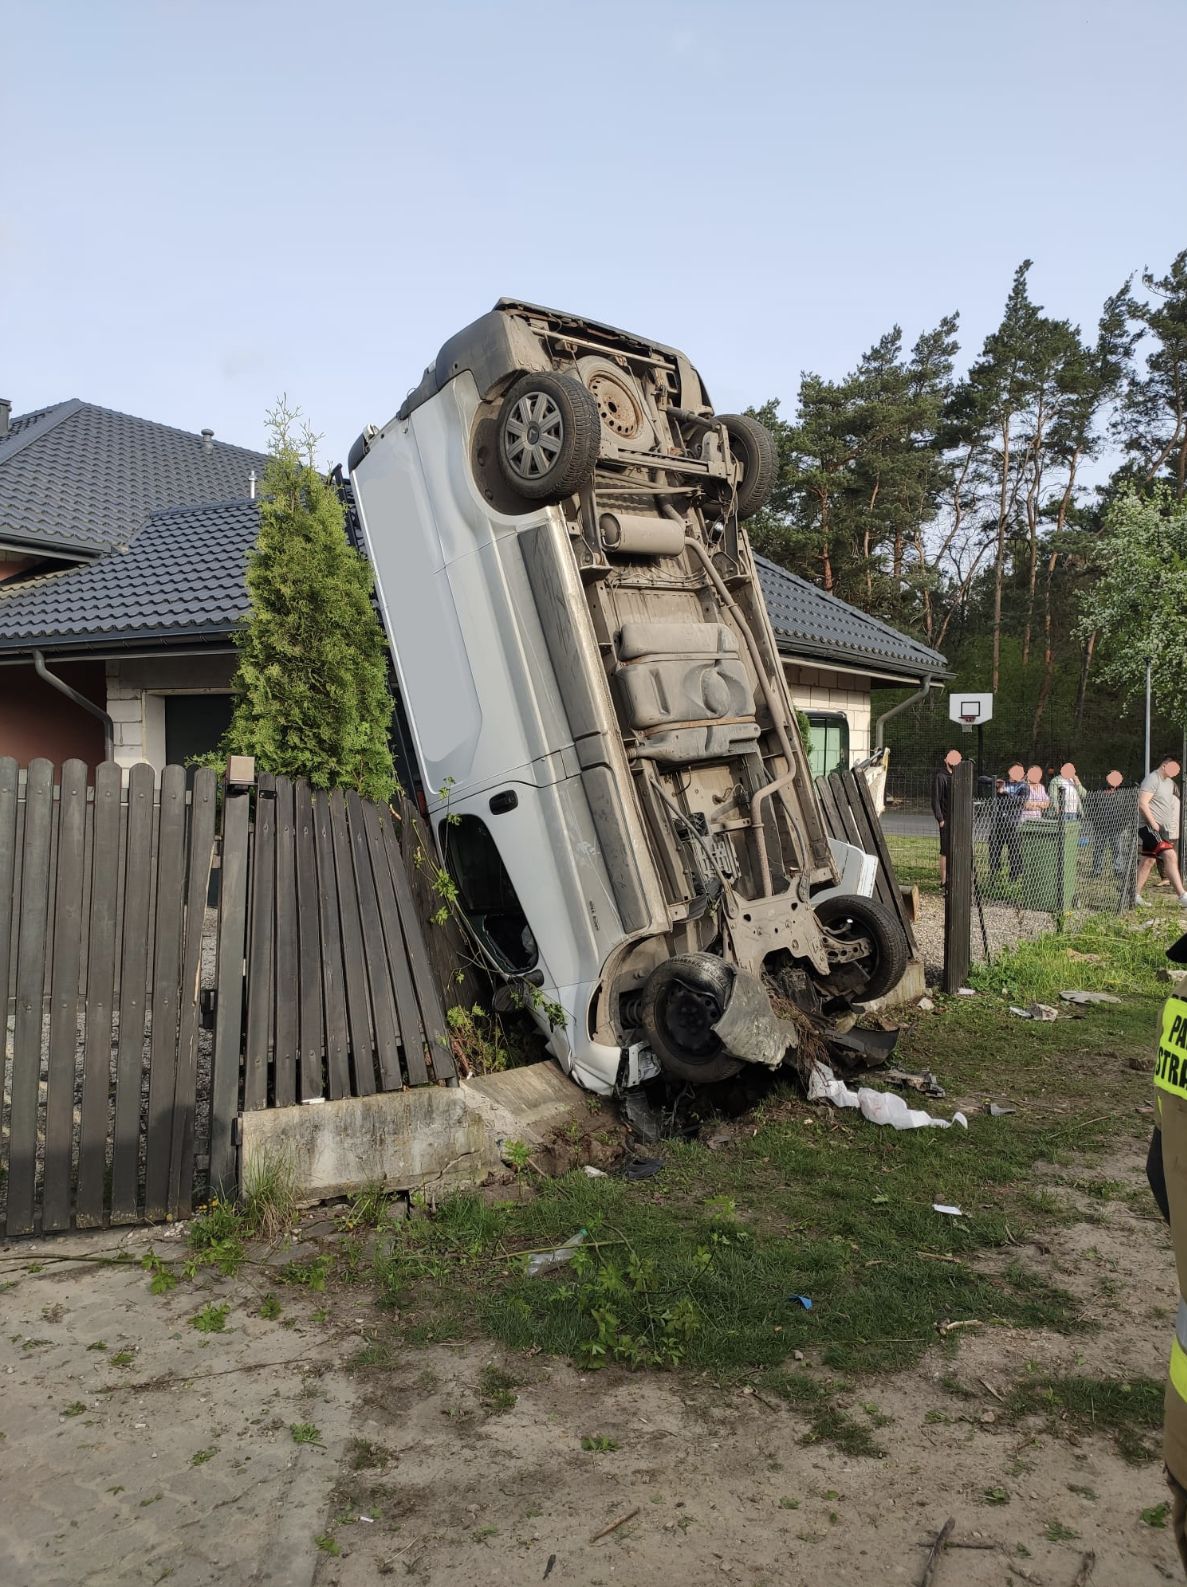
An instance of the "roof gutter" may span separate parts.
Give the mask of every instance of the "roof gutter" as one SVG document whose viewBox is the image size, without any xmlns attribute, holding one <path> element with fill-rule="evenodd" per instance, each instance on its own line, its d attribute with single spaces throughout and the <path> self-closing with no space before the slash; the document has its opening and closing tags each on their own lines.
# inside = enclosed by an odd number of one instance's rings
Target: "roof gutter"
<svg viewBox="0 0 1187 1587">
<path fill-rule="evenodd" d="M 875 725 L 874 750 L 881 750 L 884 746 L 884 732 L 886 723 L 909 707 L 925 698 L 933 685 L 933 674 L 929 673 L 924 679 L 920 689 L 878 717 Z"/>
<path fill-rule="evenodd" d="M 103 724 L 105 752 L 104 759 L 111 762 L 114 758 L 114 723 L 110 715 L 50 671 L 46 666 L 42 652 L 35 648 L 32 653 L 35 672 L 45 683 L 68 698 L 75 704 L 99 720 Z"/>
</svg>

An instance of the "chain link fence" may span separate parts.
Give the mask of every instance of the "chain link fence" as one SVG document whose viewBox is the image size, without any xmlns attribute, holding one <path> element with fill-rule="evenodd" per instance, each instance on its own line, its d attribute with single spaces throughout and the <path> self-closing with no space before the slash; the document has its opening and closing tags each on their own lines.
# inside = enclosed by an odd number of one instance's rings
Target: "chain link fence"
<svg viewBox="0 0 1187 1587">
<path fill-rule="evenodd" d="M 970 953 L 973 964 L 990 962 L 1018 943 L 1070 925 L 1088 914 L 1119 914 L 1133 907 L 1140 854 L 1138 796 L 1136 787 L 1086 789 L 1081 784 L 1009 784 L 1003 779 L 983 776 L 976 779 L 972 818 Z M 919 888 L 917 939 L 930 981 L 939 981 L 943 969 L 945 900 L 941 884 L 940 830 L 932 806 L 933 773 L 900 774 L 890 784 L 881 826 L 901 885 Z M 1145 889 L 1149 897 L 1166 884 L 1156 868 Z"/>
</svg>

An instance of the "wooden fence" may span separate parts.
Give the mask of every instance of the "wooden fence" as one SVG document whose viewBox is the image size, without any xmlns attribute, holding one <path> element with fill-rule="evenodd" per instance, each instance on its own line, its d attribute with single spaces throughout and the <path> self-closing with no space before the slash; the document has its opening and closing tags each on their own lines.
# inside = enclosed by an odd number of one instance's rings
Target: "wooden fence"
<svg viewBox="0 0 1187 1587">
<path fill-rule="evenodd" d="M 864 776 L 850 771 L 839 771 L 817 779 L 815 784 L 820 800 L 829 837 L 849 843 L 878 858 L 875 897 L 898 919 L 913 954 L 915 950 L 915 940 L 911 922 L 875 806 Z"/>
<path fill-rule="evenodd" d="M 8 1235 L 189 1215 L 195 1192 L 236 1182 L 234 1123 L 238 1111 L 454 1080 L 455 1070 L 441 1002 L 391 811 L 350 793 L 314 794 L 305 783 L 267 777 L 228 784 L 222 797 L 214 772 L 165 767 L 158 784 L 151 767 L 99 766 L 90 785 L 85 763 L 35 760 L 23 774 L 12 759 L 0 759 L 0 1081 L 0 1196 Z M 213 1033 L 201 1020 L 203 991 L 214 994 Z M 212 872 L 219 880 L 217 913 L 207 906 Z"/>
</svg>

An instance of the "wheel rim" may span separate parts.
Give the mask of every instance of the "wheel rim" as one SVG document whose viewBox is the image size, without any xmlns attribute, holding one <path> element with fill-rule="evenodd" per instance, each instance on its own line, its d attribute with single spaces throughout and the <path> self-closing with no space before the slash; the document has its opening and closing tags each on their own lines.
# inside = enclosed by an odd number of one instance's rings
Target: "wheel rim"
<svg viewBox="0 0 1187 1587">
<path fill-rule="evenodd" d="M 674 980 L 657 1001 L 657 1021 L 669 1041 L 690 1061 L 704 1061 L 717 1055 L 722 1049 L 721 1041 L 712 1027 L 722 1016 L 723 1011 L 719 1000 L 712 994 L 681 980 Z"/>
<path fill-rule="evenodd" d="M 564 438 L 563 416 L 557 403 L 545 392 L 528 392 L 516 402 L 505 424 L 505 449 L 508 462 L 514 473 L 524 479 L 537 480 L 547 475 L 555 464 L 561 450 Z"/>
</svg>

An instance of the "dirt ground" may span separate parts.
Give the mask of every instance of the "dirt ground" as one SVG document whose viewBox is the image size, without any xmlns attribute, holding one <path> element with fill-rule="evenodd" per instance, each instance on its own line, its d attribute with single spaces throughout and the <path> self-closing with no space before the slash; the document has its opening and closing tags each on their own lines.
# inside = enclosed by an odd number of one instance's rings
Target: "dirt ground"
<svg viewBox="0 0 1187 1587">
<path fill-rule="evenodd" d="M 1169 1531 L 1141 1519 L 1165 1498 L 1159 1464 L 1127 1465 L 1108 1438 L 1011 1422 L 997 1397 L 1030 1372 L 1161 1377 L 1173 1317 L 1174 1271 L 1162 1226 L 1143 1214 L 1141 1160 L 1131 1151 L 1082 1173 L 1123 1184 L 1108 1201 L 1053 1183 L 1085 1216 L 1016 1255 L 1088 1301 L 1105 1328 L 1071 1337 L 986 1326 L 964 1330 L 955 1346 L 935 1346 L 917 1371 L 858 1383 L 845 1403 L 875 1427 L 886 1456 L 856 1459 L 803 1441 L 808 1422 L 797 1409 L 677 1374 L 581 1373 L 561 1362 L 473 1343 L 410 1350 L 393 1364 L 351 1371 L 348 1360 L 387 1326 L 364 1284 L 329 1295 L 279 1288 L 283 1317 L 259 1317 L 260 1298 L 275 1287 L 265 1261 L 233 1279 L 152 1296 L 138 1258 L 162 1237 L 142 1230 L 23 1243 L 0 1250 L 0 1358 L 4 1409 L 0 1450 L 0 1580 L 8 1587 L 138 1583 L 361 1587 L 392 1578 L 463 1587 L 518 1587 L 527 1581 L 605 1587 L 613 1581 L 845 1587 L 919 1582 L 928 1542 L 950 1515 L 957 1540 L 998 1546 L 948 1551 L 937 1565 L 936 1587 L 1018 1583 L 1136 1587 L 1182 1579 Z M 190 1321 L 208 1303 L 229 1303 L 224 1332 L 200 1332 Z M 500 1410 L 482 1373 L 493 1364 L 515 1381 Z M 123 1248 L 137 1261 L 116 1266 L 81 1260 Z M 583 1451 L 582 1438 L 619 1446 Z"/>
</svg>

